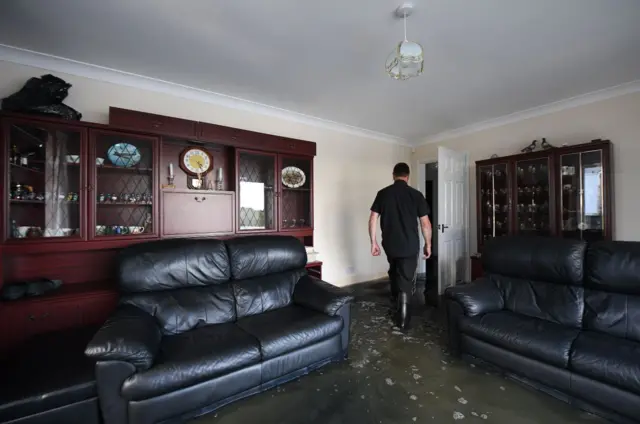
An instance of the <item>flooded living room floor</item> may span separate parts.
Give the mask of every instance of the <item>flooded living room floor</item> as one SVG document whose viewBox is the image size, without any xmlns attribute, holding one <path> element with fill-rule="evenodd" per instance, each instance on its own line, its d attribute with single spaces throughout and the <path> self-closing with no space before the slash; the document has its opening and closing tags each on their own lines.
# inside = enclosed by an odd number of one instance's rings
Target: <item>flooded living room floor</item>
<svg viewBox="0 0 640 424">
<path fill-rule="evenodd" d="M 357 301 L 353 310 L 350 355 L 348 360 L 327 366 L 308 375 L 279 387 L 234 403 L 192 421 L 196 424 L 379 424 L 418 423 L 575 424 L 581 423 L 604 424 L 605 420 L 510 380 L 499 374 L 460 359 L 451 358 L 446 349 L 443 328 L 436 323 L 436 309 L 425 307 L 422 296 L 416 294 L 412 329 L 406 335 L 394 328 L 389 315 L 388 286 L 383 281 L 354 286 Z"/>
</svg>

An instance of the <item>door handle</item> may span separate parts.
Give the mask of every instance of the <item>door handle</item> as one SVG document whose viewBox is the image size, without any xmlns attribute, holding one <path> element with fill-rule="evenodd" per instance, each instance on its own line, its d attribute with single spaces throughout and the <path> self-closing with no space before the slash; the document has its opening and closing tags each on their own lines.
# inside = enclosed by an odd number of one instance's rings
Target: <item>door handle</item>
<svg viewBox="0 0 640 424">
<path fill-rule="evenodd" d="M 443 224 L 439 224 L 438 227 L 441 231 L 441 233 L 444 233 L 444 231 L 447 227 L 448 228 L 450 227 Z"/>
</svg>

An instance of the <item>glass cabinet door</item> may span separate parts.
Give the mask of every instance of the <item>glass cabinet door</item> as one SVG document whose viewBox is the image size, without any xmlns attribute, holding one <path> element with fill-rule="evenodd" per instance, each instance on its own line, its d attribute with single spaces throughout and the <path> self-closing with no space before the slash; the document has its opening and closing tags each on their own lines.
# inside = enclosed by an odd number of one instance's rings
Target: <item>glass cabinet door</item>
<svg viewBox="0 0 640 424">
<path fill-rule="evenodd" d="M 595 241 L 604 239 L 603 180 L 602 151 L 598 150 L 561 155 L 560 161 L 561 194 L 561 218 L 560 227 L 562 237 Z"/>
<path fill-rule="evenodd" d="M 96 238 L 139 236 L 156 234 L 154 219 L 155 197 L 155 179 L 154 158 L 157 148 L 157 138 L 102 131 L 93 131 L 92 139 L 91 169 L 95 170 L 93 178 L 94 186 L 90 194 L 95 197 L 94 218 L 95 228 L 93 233 Z"/>
<path fill-rule="evenodd" d="M 312 227 L 312 203 L 311 198 L 312 188 L 312 160 L 305 158 L 301 158 L 281 156 L 279 166 L 280 170 L 279 173 L 281 186 L 280 195 L 280 231 L 303 229 Z"/>
<path fill-rule="evenodd" d="M 480 228 L 481 238 L 480 242 L 483 243 L 490 238 L 508 235 L 510 231 L 510 221 L 509 216 L 511 200 L 509 185 L 508 165 L 506 163 L 502 164 L 489 165 L 480 167 L 478 176 L 480 184 Z"/>
<path fill-rule="evenodd" d="M 81 219 L 84 209 L 81 197 L 85 192 L 83 188 L 83 132 L 79 129 L 45 124 L 12 122 L 8 121 L 4 127 L 8 152 L 9 195 L 7 236 L 10 240 L 44 238 L 56 239 L 77 238 L 81 237 Z"/>
<path fill-rule="evenodd" d="M 516 185 L 515 190 L 516 200 L 515 204 L 516 212 L 516 226 L 515 230 L 520 233 L 528 233 L 534 235 L 538 235 L 547 236 L 551 235 L 550 190 L 550 177 L 549 160 L 546 156 L 545 158 L 516 161 Z"/>
<path fill-rule="evenodd" d="M 275 188 L 277 183 L 275 179 L 276 169 L 276 155 L 256 152 L 237 150 L 238 160 L 238 187 L 237 191 L 239 208 L 238 215 L 238 227 L 240 231 L 268 231 L 276 229 L 276 201 Z"/>
</svg>

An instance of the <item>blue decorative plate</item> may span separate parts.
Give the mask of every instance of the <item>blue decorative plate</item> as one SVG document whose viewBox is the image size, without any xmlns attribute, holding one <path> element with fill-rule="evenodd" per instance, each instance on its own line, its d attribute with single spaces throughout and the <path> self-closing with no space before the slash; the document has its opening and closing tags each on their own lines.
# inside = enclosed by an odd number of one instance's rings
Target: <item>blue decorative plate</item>
<svg viewBox="0 0 640 424">
<path fill-rule="evenodd" d="M 123 167 L 131 167 L 137 165 L 141 159 L 141 155 L 137 148 L 133 145 L 128 143 L 117 143 L 110 147 L 107 153 L 109 159 L 114 166 Z"/>
</svg>

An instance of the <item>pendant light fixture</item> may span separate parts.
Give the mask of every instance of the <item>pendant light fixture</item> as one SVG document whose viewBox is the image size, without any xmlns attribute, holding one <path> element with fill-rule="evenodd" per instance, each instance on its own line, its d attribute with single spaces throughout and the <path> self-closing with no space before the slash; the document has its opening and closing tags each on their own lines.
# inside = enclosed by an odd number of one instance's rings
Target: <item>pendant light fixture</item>
<svg viewBox="0 0 640 424">
<path fill-rule="evenodd" d="M 394 50 L 389 56 L 386 62 L 386 71 L 393 79 L 404 80 L 421 75 L 423 71 L 423 65 L 424 59 L 422 46 L 418 42 L 408 41 L 407 36 L 407 30 L 406 23 L 407 17 L 411 15 L 414 9 L 413 5 L 409 3 L 405 3 L 398 7 L 395 12 L 395 17 L 403 19 L 404 25 L 404 40 L 400 42 Z"/>
</svg>

